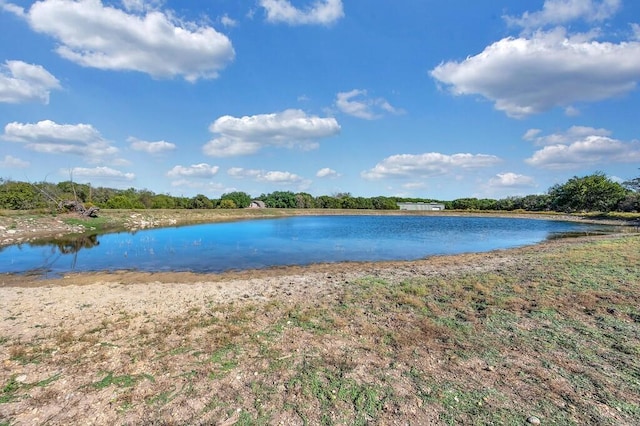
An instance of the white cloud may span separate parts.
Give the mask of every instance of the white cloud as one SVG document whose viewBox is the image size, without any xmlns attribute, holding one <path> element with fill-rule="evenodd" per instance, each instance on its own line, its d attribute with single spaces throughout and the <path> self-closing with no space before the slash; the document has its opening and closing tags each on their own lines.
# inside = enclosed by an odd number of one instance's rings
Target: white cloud
<svg viewBox="0 0 640 426">
<path fill-rule="evenodd" d="M 240 179 L 245 178 L 254 178 L 258 176 L 262 173 L 260 170 L 254 169 L 246 169 L 238 167 L 233 167 L 227 170 L 227 174 L 232 177 Z"/>
<path fill-rule="evenodd" d="M 258 176 L 258 180 L 261 181 L 280 184 L 285 183 L 298 183 L 304 180 L 298 175 L 289 172 L 279 171 L 268 171 Z"/>
<path fill-rule="evenodd" d="M 522 27 L 526 29 L 531 28 L 537 28 L 549 25 L 558 25 L 577 20 L 583 20 L 589 22 L 601 22 L 613 16 L 621 8 L 622 0 L 545 0 L 542 11 L 530 12 L 526 12 L 520 17 L 514 17 L 506 16 L 505 19 L 509 24 Z"/>
<path fill-rule="evenodd" d="M 15 60 L 10 61 L 8 59 L 0 69 L 0 102 L 9 103 L 40 102 L 48 105 L 50 96 L 50 91 L 61 88 L 59 81 L 50 73 L 46 69 L 39 65 L 35 65 Z"/>
<path fill-rule="evenodd" d="M 70 154 L 82 156 L 93 162 L 100 162 L 106 157 L 116 154 L 119 150 L 111 145 L 108 141 L 104 140 L 98 131 L 88 124 L 58 124 L 50 120 L 45 120 L 34 124 L 26 124 L 15 122 L 10 123 L 5 126 L 3 139 L 14 142 L 24 143 L 26 148 L 36 152 L 48 154 Z"/>
<path fill-rule="evenodd" d="M 203 146 L 203 152 L 207 155 L 217 157 L 245 155 L 256 153 L 264 146 L 273 146 L 290 148 L 297 147 L 304 149 L 312 149 L 318 146 L 317 140 L 337 134 L 340 130 L 340 126 L 334 118 L 323 118 L 308 115 L 302 111 L 290 109 L 283 112 L 241 117 L 223 116 L 214 121 L 208 129 L 212 132 L 220 135 Z"/>
<path fill-rule="evenodd" d="M 225 14 L 220 18 L 220 22 L 226 27 L 233 28 L 231 27 L 236 27 L 238 24 L 238 22 L 227 15 Z"/>
<path fill-rule="evenodd" d="M 565 108 L 565 115 L 569 117 L 576 117 L 580 115 L 580 110 L 577 108 L 573 106 L 569 106 Z"/>
<path fill-rule="evenodd" d="M 431 76 L 448 87 L 454 95 L 479 95 L 494 102 L 497 110 L 504 111 L 508 116 L 520 118 L 558 107 L 568 107 L 577 102 L 593 102 L 626 94 L 635 89 L 640 78 L 640 42 L 632 41 L 617 43 L 592 41 L 579 37 L 567 37 L 564 30 L 558 29 L 550 32 L 537 32 L 530 38 L 505 38 L 485 48 L 483 52 L 459 62 L 452 61 L 440 64 L 430 72 Z"/>
<path fill-rule="evenodd" d="M 602 128 L 597 129 L 585 126 L 572 126 L 567 131 L 555 133 L 553 134 L 540 136 L 541 130 L 537 129 L 531 129 L 527 131 L 523 137 L 524 140 L 531 141 L 537 146 L 542 146 L 560 144 L 568 144 L 590 136 L 610 136 L 612 131 Z"/>
<path fill-rule="evenodd" d="M 22 160 L 16 157 L 10 156 L 12 155 L 6 155 L 3 160 L 0 160 L 0 167 L 5 168 L 26 168 L 30 166 L 30 162 Z"/>
<path fill-rule="evenodd" d="M 147 2 L 133 1 L 124 2 L 129 12 L 104 4 L 99 0 L 43 0 L 33 4 L 30 9 L 22 14 L 33 30 L 53 37 L 61 44 L 55 49 L 59 55 L 82 66 L 110 70 L 132 70 L 147 73 L 156 78 L 168 78 L 180 76 L 192 82 L 202 78 L 214 78 L 218 76 L 218 71 L 225 67 L 236 55 L 229 39 L 211 27 L 180 21 L 172 13 L 153 10 Z M 21 17 L 17 7 L 12 7 L 14 13 Z"/>
<path fill-rule="evenodd" d="M 256 181 L 277 184 L 307 184 L 306 180 L 300 176 L 286 171 L 269 171 L 254 169 L 247 169 L 235 167 L 229 169 L 227 173 L 234 178 L 241 179 L 248 178 Z"/>
<path fill-rule="evenodd" d="M 467 169 L 490 167 L 498 164 L 501 160 L 497 157 L 492 155 L 461 153 L 448 155 L 432 152 L 416 155 L 406 154 L 394 155 L 386 158 L 372 169 L 362 172 L 361 176 L 367 179 L 377 179 L 393 177 L 409 177 L 413 178 L 418 177 L 422 178 L 448 174 L 454 172 Z"/>
<path fill-rule="evenodd" d="M 216 175 L 219 170 L 219 166 L 212 166 L 206 163 L 201 163 L 199 164 L 195 164 L 187 167 L 179 165 L 172 168 L 166 175 L 172 178 L 185 177 L 210 178 Z"/>
<path fill-rule="evenodd" d="M 564 139 L 553 145 L 547 145 L 537 151 L 529 158 L 524 161 L 533 166 L 548 169 L 576 169 L 598 165 L 609 165 L 613 163 L 625 163 L 640 162 L 640 142 L 636 141 L 628 143 L 596 133 L 580 137 L 574 140 Z"/>
<path fill-rule="evenodd" d="M 640 24 L 634 23 L 632 23 L 631 26 L 633 33 L 633 35 L 634 39 L 640 41 Z"/>
<path fill-rule="evenodd" d="M 127 173 L 107 167 L 84 168 L 80 167 L 76 167 L 71 170 L 72 176 L 77 177 L 93 179 L 118 180 L 131 181 L 135 179 L 135 173 Z M 61 170 L 59 174 L 64 174 L 70 172 L 67 170 Z"/>
<path fill-rule="evenodd" d="M 305 10 L 301 10 L 295 7 L 287 0 L 260 0 L 260 6 L 266 10 L 267 14 L 267 21 L 274 23 L 285 23 L 291 25 L 303 25 L 307 24 L 324 25 L 331 25 L 344 16 L 342 0 L 318 0 Z"/>
<path fill-rule="evenodd" d="M 122 4 L 127 11 L 136 12 L 141 12 L 160 9 L 161 5 L 162 7 L 163 0 L 122 0 Z"/>
<path fill-rule="evenodd" d="M 384 98 L 376 98 L 374 99 L 366 98 L 367 91 L 356 89 L 348 92 L 338 92 L 336 99 L 336 105 L 341 112 L 360 118 L 370 120 L 381 118 L 383 113 L 401 114 L 403 111 L 392 106 Z"/>
<path fill-rule="evenodd" d="M 509 188 L 518 187 L 535 187 L 536 185 L 535 181 L 533 177 L 523 175 L 510 172 L 506 172 L 504 173 L 500 173 L 495 176 L 489 180 L 489 186 L 492 187 Z"/>
<path fill-rule="evenodd" d="M 164 141 L 158 141 L 152 142 L 140 140 L 130 136 L 127 140 L 130 144 L 132 150 L 145 152 L 149 154 L 157 154 L 165 152 L 174 150 L 176 147 L 176 145 L 172 143 Z"/>
<path fill-rule="evenodd" d="M 329 168 L 322 168 L 316 173 L 316 177 L 321 178 L 325 178 L 329 177 L 330 178 L 339 177 L 340 175 L 338 172 L 333 169 Z"/>
</svg>

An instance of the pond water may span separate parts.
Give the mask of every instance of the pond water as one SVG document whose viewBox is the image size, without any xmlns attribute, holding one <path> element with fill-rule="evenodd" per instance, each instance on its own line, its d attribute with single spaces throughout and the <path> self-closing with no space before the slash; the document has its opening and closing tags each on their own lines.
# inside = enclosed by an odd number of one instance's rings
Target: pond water
<svg viewBox="0 0 640 426">
<path fill-rule="evenodd" d="M 585 224 L 558 221 L 506 218 L 432 216 L 383 216 L 308 216 L 197 225 L 97 235 L 91 235 L 11 246 L 0 249 L 0 273 L 21 273 L 33 272 L 60 274 L 71 271 L 90 271 L 119 270 L 219 272 L 289 265 L 306 265 L 314 263 L 350 261 L 413 260 L 435 255 L 488 251 L 532 244 L 563 234 L 602 232 L 602 227 Z"/>
</svg>

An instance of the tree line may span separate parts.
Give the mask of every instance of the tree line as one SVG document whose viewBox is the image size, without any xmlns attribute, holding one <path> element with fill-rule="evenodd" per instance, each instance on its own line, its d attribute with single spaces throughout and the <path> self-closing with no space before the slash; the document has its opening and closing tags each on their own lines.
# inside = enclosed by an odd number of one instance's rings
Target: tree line
<svg viewBox="0 0 640 426">
<path fill-rule="evenodd" d="M 52 200 L 72 200 L 80 202 L 87 206 L 109 209 L 222 209 L 247 208 L 254 201 L 262 201 L 267 208 L 295 208 L 397 210 L 399 202 L 435 202 L 443 204 L 450 210 L 538 211 L 577 212 L 640 212 L 640 177 L 621 183 L 614 182 L 603 173 L 597 172 L 583 177 L 574 177 L 562 184 L 556 184 L 544 194 L 540 194 L 493 199 L 463 198 L 447 201 L 429 199 L 379 196 L 375 197 L 363 197 L 353 196 L 349 193 L 340 193 L 315 197 L 305 192 L 277 191 L 255 197 L 240 191 L 229 192 L 216 199 L 200 194 L 193 197 L 186 197 L 158 194 L 146 189 L 139 190 L 132 188 L 123 190 L 65 181 L 56 184 L 45 182 L 34 183 L 0 179 L 0 209 L 21 210 L 44 209 L 51 208 Z"/>
</svg>

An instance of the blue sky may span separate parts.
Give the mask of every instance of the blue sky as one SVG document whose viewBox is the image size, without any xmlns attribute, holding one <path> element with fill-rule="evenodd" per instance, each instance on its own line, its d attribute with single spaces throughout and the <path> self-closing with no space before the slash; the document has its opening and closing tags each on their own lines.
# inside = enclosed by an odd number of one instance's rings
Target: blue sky
<svg viewBox="0 0 640 426">
<path fill-rule="evenodd" d="M 349 192 L 355 196 L 401 196 L 449 200 L 465 197 L 497 198 L 546 192 L 551 185 L 601 170 L 617 182 L 640 176 L 640 2 L 633 0 L 497 0 L 489 1 L 365 0 L 82 0 L 0 1 L 0 178 L 55 182 L 67 180 L 117 188 L 137 188 L 186 197 L 201 193 L 213 198 L 238 189 L 254 196 L 275 191 L 308 192 L 315 196 Z"/>
</svg>

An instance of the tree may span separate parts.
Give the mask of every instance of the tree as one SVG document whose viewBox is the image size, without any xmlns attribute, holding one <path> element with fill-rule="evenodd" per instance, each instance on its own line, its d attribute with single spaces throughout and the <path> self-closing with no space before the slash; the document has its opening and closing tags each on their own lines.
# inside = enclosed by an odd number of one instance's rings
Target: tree
<svg viewBox="0 0 640 426">
<path fill-rule="evenodd" d="M 72 181 L 62 181 L 64 182 L 59 182 L 56 186 L 58 190 L 57 197 L 64 200 L 71 199 L 84 203 L 90 201 L 90 197 L 91 191 L 89 185 L 83 184 L 77 184 Z"/>
<path fill-rule="evenodd" d="M 275 191 L 268 195 L 260 197 L 264 201 L 266 206 L 270 208 L 297 208 L 297 200 L 296 196 L 293 192 L 289 191 Z"/>
<path fill-rule="evenodd" d="M 221 199 L 219 206 L 220 209 L 233 209 L 237 208 L 236 204 L 235 203 L 232 199 L 227 198 L 225 199 Z"/>
<path fill-rule="evenodd" d="M 206 196 L 202 194 L 198 194 L 190 200 L 189 207 L 191 209 L 209 209 L 213 208 L 213 204 L 211 200 L 209 200 Z"/>
<path fill-rule="evenodd" d="M 453 200 L 452 204 L 452 208 L 456 210 L 479 210 L 479 200 L 476 198 L 461 198 Z"/>
<path fill-rule="evenodd" d="M 546 193 L 541 195 L 527 195 L 521 199 L 522 208 L 527 211 L 544 211 L 549 210 L 550 206 L 550 197 Z"/>
<path fill-rule="evenodd" d="M 251 197 L 247 193 L 239 191 L 228 193 L 221 195 L 221 202 L 225 200 L 230 200 L 234 202 L 235 206 L 234 208 L 245 208 L 249 206 L 251 202 Z M 221 208 L 225 208 L 222 205 Z"/>
<path fill-rule="evenodd" d="M 566 212 L 587 211 L 591 211 L 608 212 L 615 209 L 627 194 L 627 190 L 620 184 L 611 180 L 602 172 L 598 172 L 584 177 L 574 177 L 562 185 L 558 184 L 553 186 L 548 192 L 550 199 L 550 205 L 554 210 Z"/>
<path fill-rule="evenodd" d="M 379 210 L 398 210 L 399 208 L 397 201 L 393 198 L 378 196 L 380 197 L 375 197 L 371 199 L 372 205 L 374 209 Z"/>
<path fill-rule="evenodd" d="M 315 201 L 314 197 L 310 194 L 302 192 L 295 194 L 296 202 L 296 208 L 302 209 L 307 208 L 314 208 L 315 206 Z"/>
<path fill-rule="evenodd" d="M 112 197 L 105 203 L 106 208 L 113 209 L 144 209 L 145 207 L 135 197 L 131 197 L 130 194 L 120 194 Z"/>
<path fill-rule="evenodd" d="M 325 195 L 321 195 L 323 196 L 316 197 L 316 207 L 320 208 L 333 209 L 338 209 L 342 207 L 341 199 L 331 196 Z"/>
<path fill-rule="evenodd" d="M 636 193 L 631 193 L 626 196 L 617 206 L 617 210 L 625 212 L 640 212 L 640 192 L 634 192 Z"/>
<path fill-rule="evenodd" d="M 4 209 L 19 210 L 24 210 L 45 207 L 46 205 L 37 187 L 31 184 L 24 182 L 6 181 L 0 181 L 0 208 Z"/>
<path fill-rule="evenodd" d="M 159 194 L 152 197 L 151 209 L 172 209 L 176 208 L 176 202 L 175 198 L 165 194 Z"/>
</svg>

